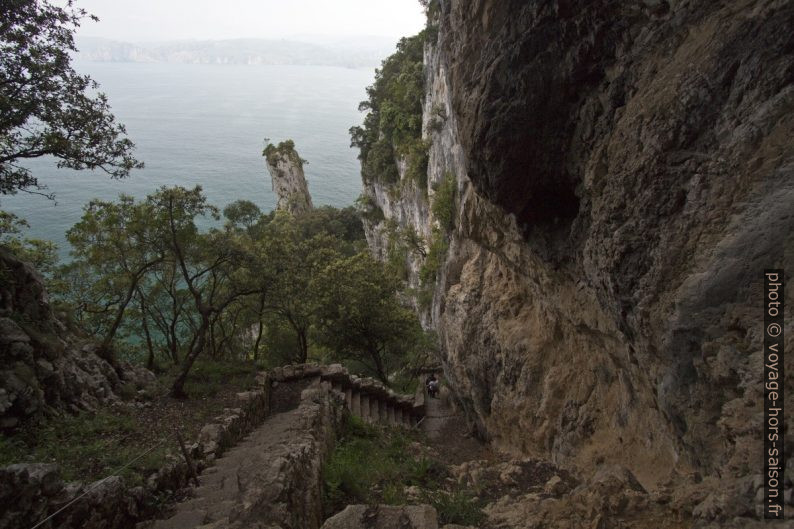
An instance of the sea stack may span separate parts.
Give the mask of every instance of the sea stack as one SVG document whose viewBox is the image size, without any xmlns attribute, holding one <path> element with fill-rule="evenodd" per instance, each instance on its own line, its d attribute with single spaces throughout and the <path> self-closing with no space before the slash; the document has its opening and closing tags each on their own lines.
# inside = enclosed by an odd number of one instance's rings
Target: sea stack
<svg viewBox="0 0 794 529">
<path fill-rule="evenodd" d="M 272 188 L 278 197 L 277 210 L 287 210 L 294 215 L 299 215 L 313 208 L 312 202 L 302 165 L 307 162 L 299 156 L 292 140 L 286 140 L 276 145 L 269 142 L 263 153 L 272 182 Z"/>
</svg>

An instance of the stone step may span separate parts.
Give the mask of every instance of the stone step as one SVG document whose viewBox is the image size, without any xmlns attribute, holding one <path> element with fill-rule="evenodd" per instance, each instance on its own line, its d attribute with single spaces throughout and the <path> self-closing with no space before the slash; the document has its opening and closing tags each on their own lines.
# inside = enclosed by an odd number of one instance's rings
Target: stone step
<svg viewBox="0 0 794 529">
<path fill-rule="evenodd" d="M 184 501 L 183 505 L 189 505 L 195 507 L 202 508 L 208 505 L 213 505 L 216 503 L 231 500 L 236 498 L 239 492 L 235 484 L 234 491 L 230 488 L 210 490 L 212 489 L 203 490 L 201 494 L 198 494 L 193 498 L 188 499 Z"/>
<path fill-rule="evenodd" d="M 228 517 L 237 502 L 233 499 L 225 499 L 221 500 L 217 499 L 205 501 L 205 498 L 196 498 L 181 505 L 187 510 L 202 511 L 206 513 L 203 523 L 217 522 L 223 518 Z"/>
<path fill-rule="evenodd" d="M 151 529 L 190 529 L 208 523 L 207 514 L 204 510 L 194 509 L 192 510 L 178 511 L 175 515 L 165 520 L 158 520 Z"/>
<path fill-rule="evenodd" d="M 238 475 L 235 467 L 232 469 L 226 469 L 222 472 L 217 473 L 207 477 L 206 479 L 202 479 L 204 475 L 199 478 L 200 485 L 194 491 L 196 497 L 200 497 L 206 494 L 218 491 L 223 491 L 231 493 L 235 493 L 239 490 L 238 481 Z"/>
</svg>

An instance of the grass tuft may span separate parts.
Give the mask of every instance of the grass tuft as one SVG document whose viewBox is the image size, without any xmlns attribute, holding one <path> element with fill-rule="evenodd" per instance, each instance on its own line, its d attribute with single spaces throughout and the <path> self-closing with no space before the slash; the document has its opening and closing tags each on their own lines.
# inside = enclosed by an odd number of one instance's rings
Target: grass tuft
<svg viewBox="0 0 794 529">
<path fill-rule="evenodd" d="M 372 426 L 353 416 L 348 416 L 333 454 L 323 469 L 325 510 L 327 516 L 339 511 L 349 504 L 373 504 L 404 505 L 409 502 L 406 492 L 406 487 L 417 487 L 421 492 L 420 501 L 431 504 L 438 510 L 440 522 L 475 525 L 484 519 L 480 503 L 472 496 L 462 491 L 447 491 L 442 489 L 448 475 L 446 467 L 438 461 L 423 454 L 418 434 L 395 429 Z"/>
</svg>

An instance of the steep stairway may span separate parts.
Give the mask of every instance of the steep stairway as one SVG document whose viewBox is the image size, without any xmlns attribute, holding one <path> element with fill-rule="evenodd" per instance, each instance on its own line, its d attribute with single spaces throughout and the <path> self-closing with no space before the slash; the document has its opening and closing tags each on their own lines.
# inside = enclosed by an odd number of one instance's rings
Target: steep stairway
<svg viewBox="0 0 794 529">
<path fill-rule="evenodd" d="M 139 523 L 136 529 L 241 529 L 251 527 L 278 527 L 282 529 L 305 529 L 318 528 L 322 522 L 321 487 L 321 466 L 333 444 L 335 433 L 340 423 L 345 402 L 343 394 L 317 382 L 305 380 L 279 385 L 272 403 L 272 415 L 234 447 L 229 449 L 199 476 L 199 486 L 193 489 L 191 497 L 177 504 L 168 519 Z"/>
<path fill-rule="evenodd" d="M 432 440 L 440 439 L 449 428 L 462 419 L 451 406 L 448 393 L 443 387 L 437 398 L 425 395 L 425 415 L 420 426 L 427 436 Z"/>
<path fill-rule="evenodd" d="M 144 527 L 155 529 L 190 529 L 204 526 L 219 527 L 227 525 L 229 516 L 246 485 L 256 479 L 256 475 L 266 470 L 272 462 L 263 460 L 264 456 L 271 453 L 280 444 L 289 443 L 291 433 L 299 424 L 300 413 L 298 409 L 272 415 L 240 443 L 226 452 L 213 466 L 206 469 L 199 477 L 200 486 L 194 489 L 194 497 L 176 505 L 174 514 L 170 518 L 158 521 Z"/>
</svg>

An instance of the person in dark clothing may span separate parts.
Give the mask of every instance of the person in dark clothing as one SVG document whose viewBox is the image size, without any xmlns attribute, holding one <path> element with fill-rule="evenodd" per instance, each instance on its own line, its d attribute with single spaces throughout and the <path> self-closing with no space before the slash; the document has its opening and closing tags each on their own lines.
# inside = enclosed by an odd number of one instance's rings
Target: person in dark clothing
<svg viewBox="0 0 794 529">
<path fill-rule="evenodd" d="M 436 374 L 431 374 L 426 381 L 426 387 L 428 394 L 431 398 L 437 398 L 439 386 L 439 382 L 435 375 Z"/>
</svg>

